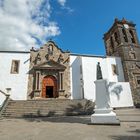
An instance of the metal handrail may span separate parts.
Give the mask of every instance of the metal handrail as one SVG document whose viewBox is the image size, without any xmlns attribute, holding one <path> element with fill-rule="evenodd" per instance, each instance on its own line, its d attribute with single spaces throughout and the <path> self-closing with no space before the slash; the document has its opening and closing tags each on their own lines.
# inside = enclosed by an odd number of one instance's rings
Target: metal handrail
<svg viewBox="0 0 140 140">
<path fill-rule="evenodd" d="M 9 94 L 7 94 L 1 90 L 0 91 L 3 95 L 7 96 Z"/>
<path fill-rule="evenodd" d="M 10 96 L 11 95 L 7 94 L 1 90 L 0 89 L 0 93 L 1 93 L 6 96 L 6 98 L 3 102 L 2 106 L 0 108 L 0 117 L 2 112 L 3 111 L 7 104 Z"/>
</svg>

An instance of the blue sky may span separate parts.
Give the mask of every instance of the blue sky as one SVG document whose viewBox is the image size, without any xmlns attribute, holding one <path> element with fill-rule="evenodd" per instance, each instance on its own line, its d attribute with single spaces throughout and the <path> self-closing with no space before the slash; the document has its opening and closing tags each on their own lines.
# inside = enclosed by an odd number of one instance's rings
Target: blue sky
<svg viewBox="0 0 140 140">
<path fill-rule="evenodd" d="M 129 20 L 132 21 L 137 24 L 136 29 L 137 27 L 137 32 L 140 37 L 140 12 L 139 8 L 140 4 L 140 0 L 68 0 L 66 4 L 68 6 L 73 9 L 73 12 L 69 12 L 66 10 L 60 8 L 54 0 L 53 3 L 55 9 L 51 17 L 52 19 L 57 21 L 61 31 L 61 35 L 52 38 L 59 46 L 60 47 L 65 50 L 68 49 L 73 53 L 92 54 L 100 55 L 104 55 L 105 53 L 103 37 L 103 34 L 108 31 L 108 30 L 114 22 L 114 18 L 118 18 L 121 19 L 124 17 Z"/>
<path fill-rule="evenodd" d="M 64 50 L 68 50 L 73 53 L 89 54 L 100 55 L 105 55 L 105 51 L 103 38 L 103 34 L 111 27 L 113 23 L 115 18 L 122 19 L 123 17 L 137 24 L 136 26 L 138 35 L 140 36 L 140 12 L 139 8 L 140 4 L 140 0 L 0 0 L 0 20 L 0 38 L 0 50 L 25 50 L 29 51 L 31 47 L 39 48 L 40 46 L 44 44 L 50 39 L 54 40 L 59 47 Z"/>
</svg>

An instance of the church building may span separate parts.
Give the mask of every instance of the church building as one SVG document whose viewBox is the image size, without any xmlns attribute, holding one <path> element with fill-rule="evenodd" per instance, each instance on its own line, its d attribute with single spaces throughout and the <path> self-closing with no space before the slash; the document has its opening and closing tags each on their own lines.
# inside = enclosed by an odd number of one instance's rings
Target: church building
<svg viewBox="0 0 140 140">
<path fill-rule="evenodd" d="M 65 99 L 86 99 L 90 100 L 95 101 L 95 96 L 96 90 L 94 82 L 97 76 L 97 64 L 99 63 L 102 71 L 103 79 L 108 79 L 108 87 L 110 95 L 111 105 L 113 107 L 128 107 L 133 106 L 132 95 L 135 102 L 139 102 L 140 94 L 139 96 L 140 78 L 140 63 L 139 65 L 140 57 L 140 47 L 134 24 L 123 19 L 121 20 L 115 19 L 113 26 L 109 30 L 105 35 L 104 33 L 104 38 L 106 49 L 106 56 L 100 56 L 70 53 L 69 51 L 65 51 L 60 49 L 55 42 L 49 41 L 38 49 L 32 48 L 29 52 L 13 51 L 0 51 L 0 79 L 1 83 L 0 86 L 0 90 L 10 94 L 10 98 L 13 100 L 34 100 L 54 98 Z"/>
</svg>

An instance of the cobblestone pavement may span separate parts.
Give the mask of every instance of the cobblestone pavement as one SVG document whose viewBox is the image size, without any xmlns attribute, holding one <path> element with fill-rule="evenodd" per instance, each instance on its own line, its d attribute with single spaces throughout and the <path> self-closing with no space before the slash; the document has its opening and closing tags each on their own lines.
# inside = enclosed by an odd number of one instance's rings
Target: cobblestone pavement
<svg viewBox="0 0 140 140">
<path fill-rule="evenodd" d="M 66 117 L 48 118 L 44 118 L 12 119 L 0 119 L 0 140 L 140 140 L 140 109 L 122 109 L 118 110 L 115 110 L 117 114 L 117 115 L 121 122 L 121 126 L 101 125 L 88 125 L 89 122 L 90 124 L 90 116 L 74 116 Z"/>
</svg>

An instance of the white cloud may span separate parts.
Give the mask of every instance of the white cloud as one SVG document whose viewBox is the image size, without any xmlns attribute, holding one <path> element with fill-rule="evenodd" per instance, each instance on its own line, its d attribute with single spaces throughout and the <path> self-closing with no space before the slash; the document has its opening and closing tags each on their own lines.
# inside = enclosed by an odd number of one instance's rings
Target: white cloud
<svg viewBox="0 0 140 140">
<path fill-rule="evenodd" d="M 66 10 L 70 13 L 74 12 L 75 11 L 71 8 L 67 6 L 66 5 L 67 0 L 58 0 L 56 1 L 60 4 L 62 9 Z"/>
<path fill-rule="evenodd" d="M 0 46 L 0 50 L 28 50 L 33 46 L 37 47 L 38 45 L 37 39 L 41 41 L 41 43 L 45 43 L 47 37 L 59 35 L 60 31 L 58 26 L 56 22 L 53 22 L 49 20 L 49 18 L 51 14 L 51 6 L 49 2 L 49 0 L 0 0 Z"/>
<path fill-rule="evenodd" d="M 66 0 L 57 0 L 58 2 L 61 6 L 65 6 Z"/>
</svg>

